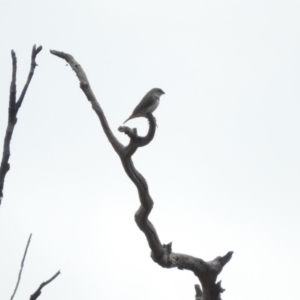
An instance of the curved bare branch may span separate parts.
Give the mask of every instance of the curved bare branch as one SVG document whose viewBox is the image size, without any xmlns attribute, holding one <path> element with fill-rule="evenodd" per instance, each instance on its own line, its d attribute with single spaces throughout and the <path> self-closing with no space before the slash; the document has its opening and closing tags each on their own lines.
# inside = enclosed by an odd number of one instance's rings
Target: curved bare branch
<svg viewBox="0 0 300 300">
<path fill-rule="evenodd" d="M 175 268 L 189 270 L 195 274 L 201 283 L 203 289 L 202 300 L 216 300 L 220 299 L 220 294 L 224 291 L 221 287 L 221 283 L 216 281 L 218 275 L 226 263 L 231 259 L 233 252 L 229 252 L 222 257 L 218 257 L 210 262 L 206 262 L 201 259 L 187 255 L 172 252 L 172 242 L 166 245 L 161 243 L 155 228 L 148 218 L 153 208 L 153 201 L 150 195 L 148 185 L 145 179 L 136 169 L 132 160 L 132 156 L 140 146 L 142 147 L 150 143 L 154 137 L 156 129 L 156 121 L 151 113 L 146 116 L 149 122 L 149 129 L 147 135 L 143 137 L 138 136 L 137 130 L 124 126 L 119 127 L 119 131 L 125 133 L 130 139 L 129 144 L 125 147 L 115 138 L 110 129 L 102 110 L 91 89 L 87 78 L 82 68 L 74 59 L 71 55 L 62 52 L 51 50 L 50 52 L 55 55 L 66 60 L 72 67 L 79 79 L 81 88 L 87 97 L 100 120 L 104 131 L 108 139 L 119 156 L 125 171 L 137 188 L 141 205 L 135 214 L 135 220 L 139 228 L 145 235 L 151 250 L 151 256 L 154 261 L 164 268 Z"/>
</svg>

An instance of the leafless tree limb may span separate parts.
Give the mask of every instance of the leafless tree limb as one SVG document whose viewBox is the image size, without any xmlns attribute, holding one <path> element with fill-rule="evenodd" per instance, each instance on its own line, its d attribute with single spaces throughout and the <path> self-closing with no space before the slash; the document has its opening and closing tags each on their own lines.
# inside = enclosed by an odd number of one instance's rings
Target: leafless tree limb
<svg viewBox="0 0 300 300">
<path fill-rule="evenodd" d="M 14 290 L 10 300 L 14 300 L 13 299 L 16 293 L 20 282 L 23 269 L 27 253 L 30 243 L 32 235 L 31 233 L 28 239 L 27 243 L 23 256 L 21 263 L 20 271 L 19 272 L 18 279 Z"/>
<path fill-rule="evenodd" d="M 60 273 L 60 271 L 59 271 L 48 280 L 42 283 L 36 291 L 30 296 L 30 300 L 35 300 L 40 296 L 42 292 L 42 288 L 54 280 Z"/>
<path fill-rule="evenodd" d="M 96 113 L 102 125 L 104 132 L 115 151 L 118 153 L 125 171 L 137 188 L 141 205 L 135 214 L 135 220 L 139 228 L 145 235 L 151 250 L 151 256 L 154 261 L 164 268 L 175 268 L 189 270 L 195 274 L 201 283 L 203 292 L 202 296 L 202 300 L 220 300 L 220 294 L 225 290 L 221 288 L 221 282 L 216 283 L 217 276 L 222 270 L 226 263 L 231 259 L 233 252 L 231 251 L 222 257 L 217 257 L 212 261 L 206 262 L 201 259 L 187 255 L 172 252 L 172 242 L 166 245 L 161 243 L 155 228 L 148 218 L 153 207 L 153 201 L 149 193 L 148 186 L 145 179 L 136 169 L 131 158 L 138 148 L 146 145 L 150 143 L 154 137 L 156 130 L 156 121 L 151 113 L 146 116 L 149 122 L 149 129 L 147 135 L 143 137 L 138 136 L 136 129 L 131 129 L 125 126 L 119 127 L 119 131 L 129 135 L 130 141 L 126 147 L 120 143 L 112 133 L 102 110 L 91 88 L 86 75 L 79 63 L 69 54 L 53 50 L 50 50 L 52 54 L 66 60 L 76 74 L 80 82 L 80 86 Z"/>
<path fill-rule="evenodd" d="M 42 50 L 42 45 L 37 48 L 34 44 L 32 51 L 31 60 L 31 65 L 28 77 L 20 96 L 18 100 L 16 100 L 16 84 L 17 62 L 16 53 L 12 49 L 11 53 L 12 59 L 12 79 L 10 89 L 9 106 L 8 119 L 8 123 L 4 140 L 3 153 L 2 159 L 0 167 L 0 207 L 2 202 L 5 177 L 10 168 L 9 160 L 10 156 L 10 144 L 14 129 L 17 122 L 17 114 L 23 102 L 25 95 L 34 73 L 35 67 L 37 66 L 36 61 L 36 57 L 38 53 Z"/>
</svg>

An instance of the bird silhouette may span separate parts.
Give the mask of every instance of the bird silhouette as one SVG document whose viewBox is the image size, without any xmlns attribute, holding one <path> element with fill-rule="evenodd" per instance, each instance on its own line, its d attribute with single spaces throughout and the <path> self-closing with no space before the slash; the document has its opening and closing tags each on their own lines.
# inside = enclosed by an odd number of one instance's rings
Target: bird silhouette
<svg viewBox="0 0 300 300">
<path fill-rule="evenodd" d="M 153 112 L 158 106 L 160 101 L 160 95 L 161 97 L 164 93 L 165 94 L 163 90 L 159 88 L 153 88 L 144 96 L 140 102 L 133 111 L 132 115 L 122 124 L 125 124 L 128 120 L 139 117 L 142 117 L 148 114 Z"/>
</svg>

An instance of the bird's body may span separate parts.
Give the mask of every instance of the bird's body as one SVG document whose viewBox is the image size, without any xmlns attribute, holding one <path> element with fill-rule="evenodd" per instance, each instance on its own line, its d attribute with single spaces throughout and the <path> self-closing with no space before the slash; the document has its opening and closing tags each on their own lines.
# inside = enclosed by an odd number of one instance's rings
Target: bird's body
<svg viewBox="0 0 300 300">
<path fill-rule="evenodd" d="M 160 96 L 164 94 L 165 94 L 162 90 L 158 88 L 154 88 L 147 93 L 136 107 L 133 112 L 131 116 L 123 123 L 125 123 L 129 120 L 134 118 L 141 117 L 153 112 L 158 106 L 160 101 Z"/>
</svg>

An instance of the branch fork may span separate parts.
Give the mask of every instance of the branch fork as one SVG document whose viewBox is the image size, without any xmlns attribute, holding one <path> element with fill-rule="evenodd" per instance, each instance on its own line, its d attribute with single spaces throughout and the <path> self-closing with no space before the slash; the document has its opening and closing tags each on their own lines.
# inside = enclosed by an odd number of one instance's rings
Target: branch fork
<svg viewBox="0 0 300 300">
<path fill-rule="evenodd" d="M 20 96 L 18 100 L 16 100 L 17 89 L 16 88 L 17 59 L 14 50 L 11 51 L 12 63 L 12 78 L 10 88 L 8 120 L 8 123 L 4 140 L 2 161 L 0 167 L 0 207 L 3 197 L 4 182 L 6 175 L 10 168 L 9 160 L 10 156 L 10 144 L 15 126 L 17 122 L 17 115 L 20 108 L 23 102 L 26 93 L 34 73 L 35 67 L 37 66 L 36 61 L 37 54 L 42 50 L 42 46 L 37 47 L 37 49 L 35 44 L 32 49 L 31 60 L 31 65 L 27 80 L 24 86 Z"/>
</svg>

